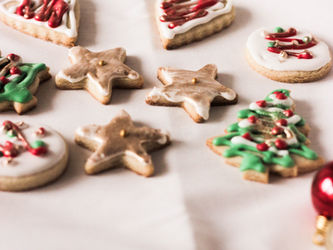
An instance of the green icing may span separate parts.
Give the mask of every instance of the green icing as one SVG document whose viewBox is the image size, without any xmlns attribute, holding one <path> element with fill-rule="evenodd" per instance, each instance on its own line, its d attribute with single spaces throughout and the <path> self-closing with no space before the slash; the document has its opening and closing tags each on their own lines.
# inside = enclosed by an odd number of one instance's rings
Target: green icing
<svg viewBox="0 0 333 250">
<path fill-rule="evenodd" d="M 10 101 L 22 103 L 26 103 L 32 99 L 32 95 L 28 89 L 35 79 L 37 74 L 41 71 L 45 69 L 46 69 L 46 65 L 41 63 L 39 64 L 23 64 L 19 67 L 22 72 L 22 74 L 9 82 L 9 83 L 4 86 L 2 91 L 0 93 L 0 101 Z M 1 87 L 0 90 L 2 89 Z"/>
<path fill-rule="evenodd" d="M 9 137 L 12 138 L 16 137 L 16 133 L 12 130 L 10 130 L 5 134 Z"/>
<path fill-rule="evenodd" d="M 40 140 L 37 140 L 35 141 L 29 145 L 33 148 L 37 148 L 46 146 L 45 142 L 44 142 Z"/>
<path fill-rule="evenodd" d="M 260 151 L 255 147 L 244 144 L 233 144 L 230 140 L 236 136 L 240 136 L 248 132 L 251 136 L 254 142 L 259 143 L 264 141 L 264 137 L 261 131 L 257 130 L 256 126 L 250 126 L 243 128 L 239 126 L 239 123 L 232 124 L 227 128 L 228 134 L 222 137 L 218 137 L 213 140 L 213 145 L 218 146 L 227 146 L 229 147 L 223 154 L 226 158 L 239 156 L 242 157 L 242 162 L 240 167 L 240 171 L 253 170 L 264 173 L 266 170 L 265 164 L 277 164 L 287 168 L 293 167 L 295 164 L 294 160 L 291 158 L 290 153 L 296 154 L 308 159 L 314 160 L 318 157 L 316 153 L 304 145 L 307 139 L 305 135 L 300 132 L 297 128 L 298 126 L 302 126 L 306 123 L 302 117 L 301 120 L 296 124 L 288 124 L 288 128 L 293 132 L 297 139 L 298 143 L 289 146 L 288 149 L 289 154 L 281 156 L 272 151 Z M 261 109 L 255 110 L 245 109 L 238 112 L 238 118 L 245 119 L 253 115 L 262 120 L 274 125 L 274 121 L 284 118 L 288 118 L 281 112 L 271 112 Z M 280 89 L 271 92 L 268 96 L 277 91 L 282 92 L 289 97 L 290 93 L 288 90 Z M 268 98 L 266 96 L 266 101 L 273 101 Z M 275 104 L 273 107 L 281 107 Z M 271 147 L 275 147 L 273 144 Z"/>
<path fill-rule="evenodd" d="M 275 33 L 280 33 L 284 32 L 284 29 L 281 27 L 276 27 L 274 30 Z"/>
</svg>

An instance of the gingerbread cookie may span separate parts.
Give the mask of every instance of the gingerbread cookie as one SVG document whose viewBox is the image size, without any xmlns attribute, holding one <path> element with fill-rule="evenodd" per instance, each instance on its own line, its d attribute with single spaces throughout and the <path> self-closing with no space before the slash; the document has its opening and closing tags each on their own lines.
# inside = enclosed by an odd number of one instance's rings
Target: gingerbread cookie
<svg viewBox="0 0 333 250">
<path fill-rule="evenodd" d="M 111 99 L 112 88 L 142 88 L 143 84 L 143 77 L 139 74 L 124 64 L 126 57 L 126 51 L 122 48 L 117 48 L 99 52 L 92 52 L 85 48 L 78 46 L 69 49 L 69 56 L 70 60 L 73 65 L 59 72 L 56 76 L 56 86 L 61 89 L 85 89 L 95 98 L 103 104 L 109 103 Z"/>
<path fill-rule="evenodd" d="M 78 0 L 3 0 L 0 4 L 0 19 L 6 24 L 22 32 L 32 36 L 66 46 L 74 46 L 75 41 L 77 40 L 80 14 L 79 4 Z"/>
<path fill-rule="evenodd" d="M 158 78 L 165 86 L 161 88 L 154 88 L 146 98 L 146 103 L 153 105 L 172 106 L 181 106 L 190 116 L 195 122 L 203 122 L 209 118 L 210 105 L 224 105 L 237 103 L 237 94 L 231 89 L 224 86 L 215 80 L 217 76 L 217 66 L 209 64 L 197 71 L 193 71 L 161 67 L 158 71 Z"/>
<path fill-rule="evenodd" d="M 269 172 L 275 173 L 284 177 L 294 177 L 300 174 L 320 168 L 324 164 L 324 160 L 306 146 L 310 143 L 307 137 L 309 128 L 302 117 L 294 112 L 295 105 L 289 91 L 284 89 L 280 89 L 272 92 L 263 100 L 251 103 L 248 109 L 242 110 L 238 113 L 239 122 L 235 123 L 228 127 L 226 135 L 212 138 L 207 141 L 207 145 L 216 153 L 223 156 L 228 164 L 239 167 L 243 174 L 244 179 L 266 183 L 269 181 Z"/>
<path fill-rule="evenodd" d="M 257 30 L 250 35 L 247 42 L 247 60 L 252 68 L 259 73 L 273 80 L 292 83 L 298 83 L 314 81 L 322 78 L 327 75 L 331 68 L 332 64 L 332 58 L 328 46 L 322 41 L 315 37 L 311 33 L 293 28 L 286 29 L 279 27 L 274 29 L 262 28 Z"/>
<path fill-rule="evenodd" d="M 166 49 L 173 49 L 181 46 L 204 38 L 220 31 L 231 24 L 235 17 L 235 12 L 231 0 L 157 0 L 157 22 L 163 47 Z"/>
<path fill-rule="evenodd" d="M 56 132 L 50 128 L 32 125 L 21 122 L 15 123 L 7 120 L 3 122 L 0 135 L 0 190 L 9 191 L 22 191 L 38 187 L 46 184 L 54 180 L 60 176 L 66 168 L 68 157 L 68 151 L 67 146 L 63 138 Z"/>
<path fill-rule="evenodd" d="M 81 127 L 76 131 L 75 138 L 76 143 L 95 152 L 89 157 L 85 165 L 85 172 L 88 174 L 95 174 L 108 169 L 120 166 L 124 166 L 141 175 L 148 177 L 154 174 L 154 167 L 151 158 L 147 153 L 147 152 L 161 148 L 171 143 L 168 135 L 163 133 L 159 130 L 150 128 L 145 126 L 138 127 L 134 125 L 129 114 L 122 110 L 119 115 L 112 119 L 110 123 L 104 126 L 92 125 Z"/>
<path fill-rule="evenodd" d="M 37 103 L 37 99 L 34 95 L 37 90 L 39 86 L 39 83 L 47 80 L 52 77 L 50 76 L 48 66 L 47 68 L 45 64 L 41 63 L 34 64 L 30 63 L 22 63 L 21 59 L 18 55 L 10 54 L 5 57 L 0 57 L 0 111 L 6 111 L 4 110 L 14 109 L 19 115 L 35 107 Z"/>
</svg>

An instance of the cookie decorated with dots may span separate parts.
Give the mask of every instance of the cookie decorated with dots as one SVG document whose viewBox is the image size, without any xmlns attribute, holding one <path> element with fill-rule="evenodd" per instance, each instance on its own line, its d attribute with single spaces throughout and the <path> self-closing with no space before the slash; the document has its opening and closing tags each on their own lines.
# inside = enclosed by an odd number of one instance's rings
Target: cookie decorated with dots
<svg viewBox="0 0 333 250">
<path fill-rule="evenodd" d="M 43 63 L 22 63 L 21 57 L 15 54 L 10 54 L 5 57 L 0 57 L 0 111 L 4 111 L 14 109 L 19 114 L 24 113 L 33 108 L 37 105 L 37 99 L 34 95 L 38 89 L 40 83 L 47 80 L 52 77 L 49 73 L 49 68 Z"/>
<path fill-rule="evenodd" d="M 247 41 L 247 58 L 248 62 L 253 69 L 259 73 L 273 80 L 291 83 L 298 83 L 315 81 L 320 79 L 327 75 L 331 68 L 332 64 L 332 58 L 329 48 L 326 43 L 313 35 L 309 32 L 303 30 L 290 27 L 278 27 L 274 28 L 261 28 L 253 32 L 249 37 Z"/>
<path fill-rule="evenodd" d="M 300 174 L 318 169 L 324 164 L 324 160 L 307 146 L 311 143 L 307 137 L 309 131 L 309 127 L 303 118 L 295 112 L 295 106 L 294 101 L 290 96 L 290 91 L 283 89 L 279 89 L 269 93 L 264 100 L 259 100 L 250 104 L 248 108 L 238 112 L 238 122 L 231 125 L 227 128 L 225 135 L 214 137 L 208 140 L 207 144 L 213 151 L 226 159 L 226 163 L 240 168 L 244 179 L 249 180 L 266 183 L 269 181 L 269 173 L 279 174 L 283 177 L 295 177 Z"/>
<path fill-rule="evenodd" d="M 32 125 L 22 122 L 15 123 L 7 120 L 2 123 L 0 137 L 0 190 L 7 191 L 21 191 L 35 188 L 46 184 L 58 178 L 64 171 L 66 167 L 68 159 L 68 150 L 67 145 L 61 135 L 49 127 Z"/>
</svg>

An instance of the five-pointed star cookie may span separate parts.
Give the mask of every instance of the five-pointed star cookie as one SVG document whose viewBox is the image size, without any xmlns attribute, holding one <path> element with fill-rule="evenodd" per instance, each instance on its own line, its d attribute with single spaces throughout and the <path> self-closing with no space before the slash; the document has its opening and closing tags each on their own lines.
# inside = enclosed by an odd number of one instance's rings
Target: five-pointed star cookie
<svg viewBox="0 0 333 250">
<path fill-rule="evenodd" d="M 217 76 L 217 66 L 209 64 L 197 71 L 193 71 L 169 68 L 161 67 L 158 71 L 158 78 L 165 86 L 162 88 L 154 88 L 146 98 L 146 103 L 153 105 L 176 106 L 181 106 L 190 116 L 195 122 L 202 122 L 209 118 L 209 110 L 211 104 L 218 105 L 233 104 L 237 102 L 237 94 L 231 89 L 224 86 L 215 80 Z"/>
<path fill-rule="evenodd" d="M 99 52 L 92 52 L 85 48 L 77 46 L 69 50 L 69 56 L 70 60 L 73 65 L 59 72 L 56 77 L 56 86 L 61 89 L 86 89 L 95 98 L 103 104 L 110 102 L 112 92 L 112 88 L 141 88 L 143 85 L 143 79 L 141 75 L 124 64 L 126 57 L 126 51 L 122 48 L 117 48 Z"/>
<path fill-rule="evenodd" d="M 150 128 L 145 126 L 139 127 L 134 125 L 128 113 L 122 110 L 119 115 L 112 119 L 110 123 L 104 126 L 92 125 L 81 127 L 76 131 L 75 138 L 76 143 L 95 152 L 90 156 L 85 165 L 85 172 L 88 174 L 95 174 L 107 169 L 113 168 L 119 166 L 125 166 L 139 174 L 147 177 L 153 175 L 154 171 L 154 167 L 150 156 L 147 152 L 161 148 L 169 144 L 170 140 L 168 135 L 163 133 L 159 130 Z"/>
</svg>

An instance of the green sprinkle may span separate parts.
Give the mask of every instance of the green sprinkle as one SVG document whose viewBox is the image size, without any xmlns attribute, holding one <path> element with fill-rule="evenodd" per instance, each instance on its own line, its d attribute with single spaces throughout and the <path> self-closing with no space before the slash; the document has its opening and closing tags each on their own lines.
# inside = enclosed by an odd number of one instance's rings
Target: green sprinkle
<svg viewBox="0 0 333 250">
<path fill-rule="evenodd" d="M 276 42 L 274 41 L 272 42 L 268 42 L 268 47 L 275 47 L 276 46 Z"/>
<path fill-rule="evenodd" d="M 10 130 L 5 134 L 9 137 L 12 138 L 16 137 L 16 135 L 15 131 L 11 130 Z"/>
<path fill-rule="evenodd" d="M 40 140 L 37 140 L 33 142 L 30 146 L 33 148 L 37 148 L 46 146 L 45 142 L 44 142 Z"/>
<path fill-rule="evenodd" d="M 302 39 L 303 41 L 303 42 L 307 43 L 311 42 L 312 39 L 308 36 L 306 36 Z"/>
<path fill-rule="evenodd" d="M 280 27 L 276 27 L 275 30 L 276 33 L 280 33 L 284 32 L 284 29 Z"/>
</svg>

